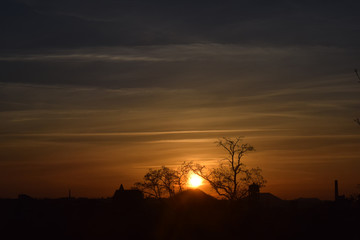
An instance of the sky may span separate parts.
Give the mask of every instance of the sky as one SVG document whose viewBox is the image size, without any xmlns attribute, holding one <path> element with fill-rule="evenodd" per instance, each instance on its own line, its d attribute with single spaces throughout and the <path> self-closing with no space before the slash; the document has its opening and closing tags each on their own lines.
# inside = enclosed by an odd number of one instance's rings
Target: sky
<svg viewBox="0 0 360 240">
<path fill-rule="evenodd" d="M 243 137 L 243 142 L 254 146 L 256 151 L 244 157 L 244 162 L 248 167 L 261 167 L 268 184 L 261 191 L 270 192 L 284 200 L 310 196 L 332 201 L 334 194 L 334 179 L 339 180 L 339 193 L 348 195 L 357 191 L 360 183 L 360 127 L 353 120 L 360 115 L 360 85 L 353 69 L 360 68 L 360 3 L 356 1 L 254 1 L 232 0 L 226 1 L 72 0 L 1 0 L 0 8 L 0 198 L 15 198 L 20 192 L 35 197 L 65 197 L 70 189 L 75 197 L 110 197 L 122 182 L 127 189 L 141 179 L 148 169 L 164 166 L 175 168 L 184 161 L 195 161 L 213 168 L 227 155 L 214 143 L 221 137 Z"/>
</svg>

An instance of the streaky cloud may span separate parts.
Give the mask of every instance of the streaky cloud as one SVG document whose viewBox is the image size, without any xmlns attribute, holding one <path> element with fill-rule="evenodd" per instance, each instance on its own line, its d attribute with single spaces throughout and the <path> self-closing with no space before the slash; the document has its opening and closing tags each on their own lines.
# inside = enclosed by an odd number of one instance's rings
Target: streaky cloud
<svg viewBox="0 0 360 240">
<path fill-rule="evenodd" d="M 0 135 L 11 136 L 18 136 L 51 137 L 78 137 L 107 136 L 142 136 L 163 135 L 167 135 L 186 134 L 209 133 L 232 133 L 247 132 L 270 131 L 278 131 L 281 129 L 262 129 L 230 129 L 208 130 L 187 130 L 171 131 L 139 132 L 105 132 L 83 133 L 6 133 Z"/>
</svg>

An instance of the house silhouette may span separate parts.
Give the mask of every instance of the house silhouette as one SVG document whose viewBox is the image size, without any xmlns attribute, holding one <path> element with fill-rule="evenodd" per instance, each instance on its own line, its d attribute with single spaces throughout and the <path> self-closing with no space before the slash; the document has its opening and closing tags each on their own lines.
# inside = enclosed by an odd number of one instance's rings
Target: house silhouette
<svg viewBox="0 0 360 240">
<path fill-rule="evenodd" d="M 129 190 L 125 190 L 122 184 L 121 184 L 119 188 L 119 189 L 116 190 L 113 196 L 113 200 L 118 201 L 127 202 L 131 203 L 140 201 L 144 199 L 143 193 L 139 190 L 133 189 Z"/>
</svg>

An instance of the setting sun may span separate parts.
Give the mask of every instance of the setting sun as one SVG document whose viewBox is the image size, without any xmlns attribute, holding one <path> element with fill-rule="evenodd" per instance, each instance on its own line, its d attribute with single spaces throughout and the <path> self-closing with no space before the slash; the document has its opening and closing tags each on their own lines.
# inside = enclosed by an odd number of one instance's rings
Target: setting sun
<svg viewBox="0 0 360 240">
<path fill-rule="evenodd" d="M 201 185 L 202 183 L 202 178 L 199 176 L 195 174 L 192 174 L 189 179 L 189 183 L 188 181 L 190 187 L 195 188 Z"/>
</svg>

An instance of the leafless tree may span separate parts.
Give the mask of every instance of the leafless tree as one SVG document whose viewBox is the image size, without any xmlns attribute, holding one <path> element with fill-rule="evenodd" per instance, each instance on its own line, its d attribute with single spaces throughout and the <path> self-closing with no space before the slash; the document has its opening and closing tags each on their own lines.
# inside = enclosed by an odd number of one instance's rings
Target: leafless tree
<svg viewBox="0 0 360 240">
<path fill-rule="evenodd" d="M 357 77 L 359 81 L 358 81 L 360 84 L 360 77 L 358 71 L 358 69 L 356 69 L 354 70 Z"/>
<path fill-rule="evenodd" d="M 357 69 L 354 70 L 357 77 L 359 81 L 358 81 L 360 84 L 360 77 Z M 360 119 L 358 118 L 357 118 L 353 120 L 358 124 L 359 126 L 360 124 Z"/>
<path fill-rule="evenodd" d="M 220 196 L 226 199 L 233 200 L 237 200 L 245 197 L 248 192 L 248 186 L 254 183 L 262 187 L 266 182 L 261 174 L 261 169 L 257 168 L 253 169 L 248 169 L 243 162 L 243 158 L 247 153 L 255 151 L 254 147 L 248 144 L 243 144 L 240 137 L 233 139 L 224 137 L 215 143 L 226 151 L 227 155 L 225 159 L 221 160 L 217 168 L 208 169 L 204 166 L 199 164 L 193 164 L 191 168 L 193 172 L 205 179 L 217 193 Z"/>
<path fill-rule="evenodd" d="M 168 168 L 164 166 L 162 166 L 161 170 L 160 168 L 161 175 L 160 182 L 161 180 L 161 185 L 169 197 L 172 197 L 175 193 L 175 186 L 177 182 L 178 176 L 177 171 Z"/>
<path fill-rule="evenodd" d="M 178 168 L 177 171 L 177 183 L 179 191 L 179 192 L 183 191 L 186 185 L 187 185 L 189 173 L 191 170 L 191 163 L 189 162 L 184 161 Z"/>
<path fill-rule="evenodd" d="M 162 198 L 164 194 L 164 190 L 162 185 L 161 184 L 161 172 L 159 168 L 159 170 L 149 169 L 148 173 L 146 173 L 143 179 L 143 182 L 136 182 L 134 185 L 135 188 L 142 191 L 143 192 L 145 196 L 158 199 Z"/>
<path fill-rule="evenodd" d="M 267 181 L 264 178 L 262 174 L 262 169 L 261 169 L 258 167 L 254 168 L 252 168 L 248 170 L 248 179 L 246 181 L 246 185 L 248 186 L 252 184 L 255 184 L 259 186 L 259 188 L 264 187 Z"/>
<path fill-rule="evenodd" d="M 144 195 L 148 197 L 160 199 L 161 198 L 170 197 L 174 196 L 176 192 L 183 190 L 187 180 L 187 176 L 190 170 L 190 166 L 185 162 L 177 169 L 179 170 L 174 170 L 167 167 L 163 166 L 159 169 L 150 169 L 145 175 L 142 182 L 138 182 L 134 184 L 135 188 L 142 191 Z"/>
</svg>

